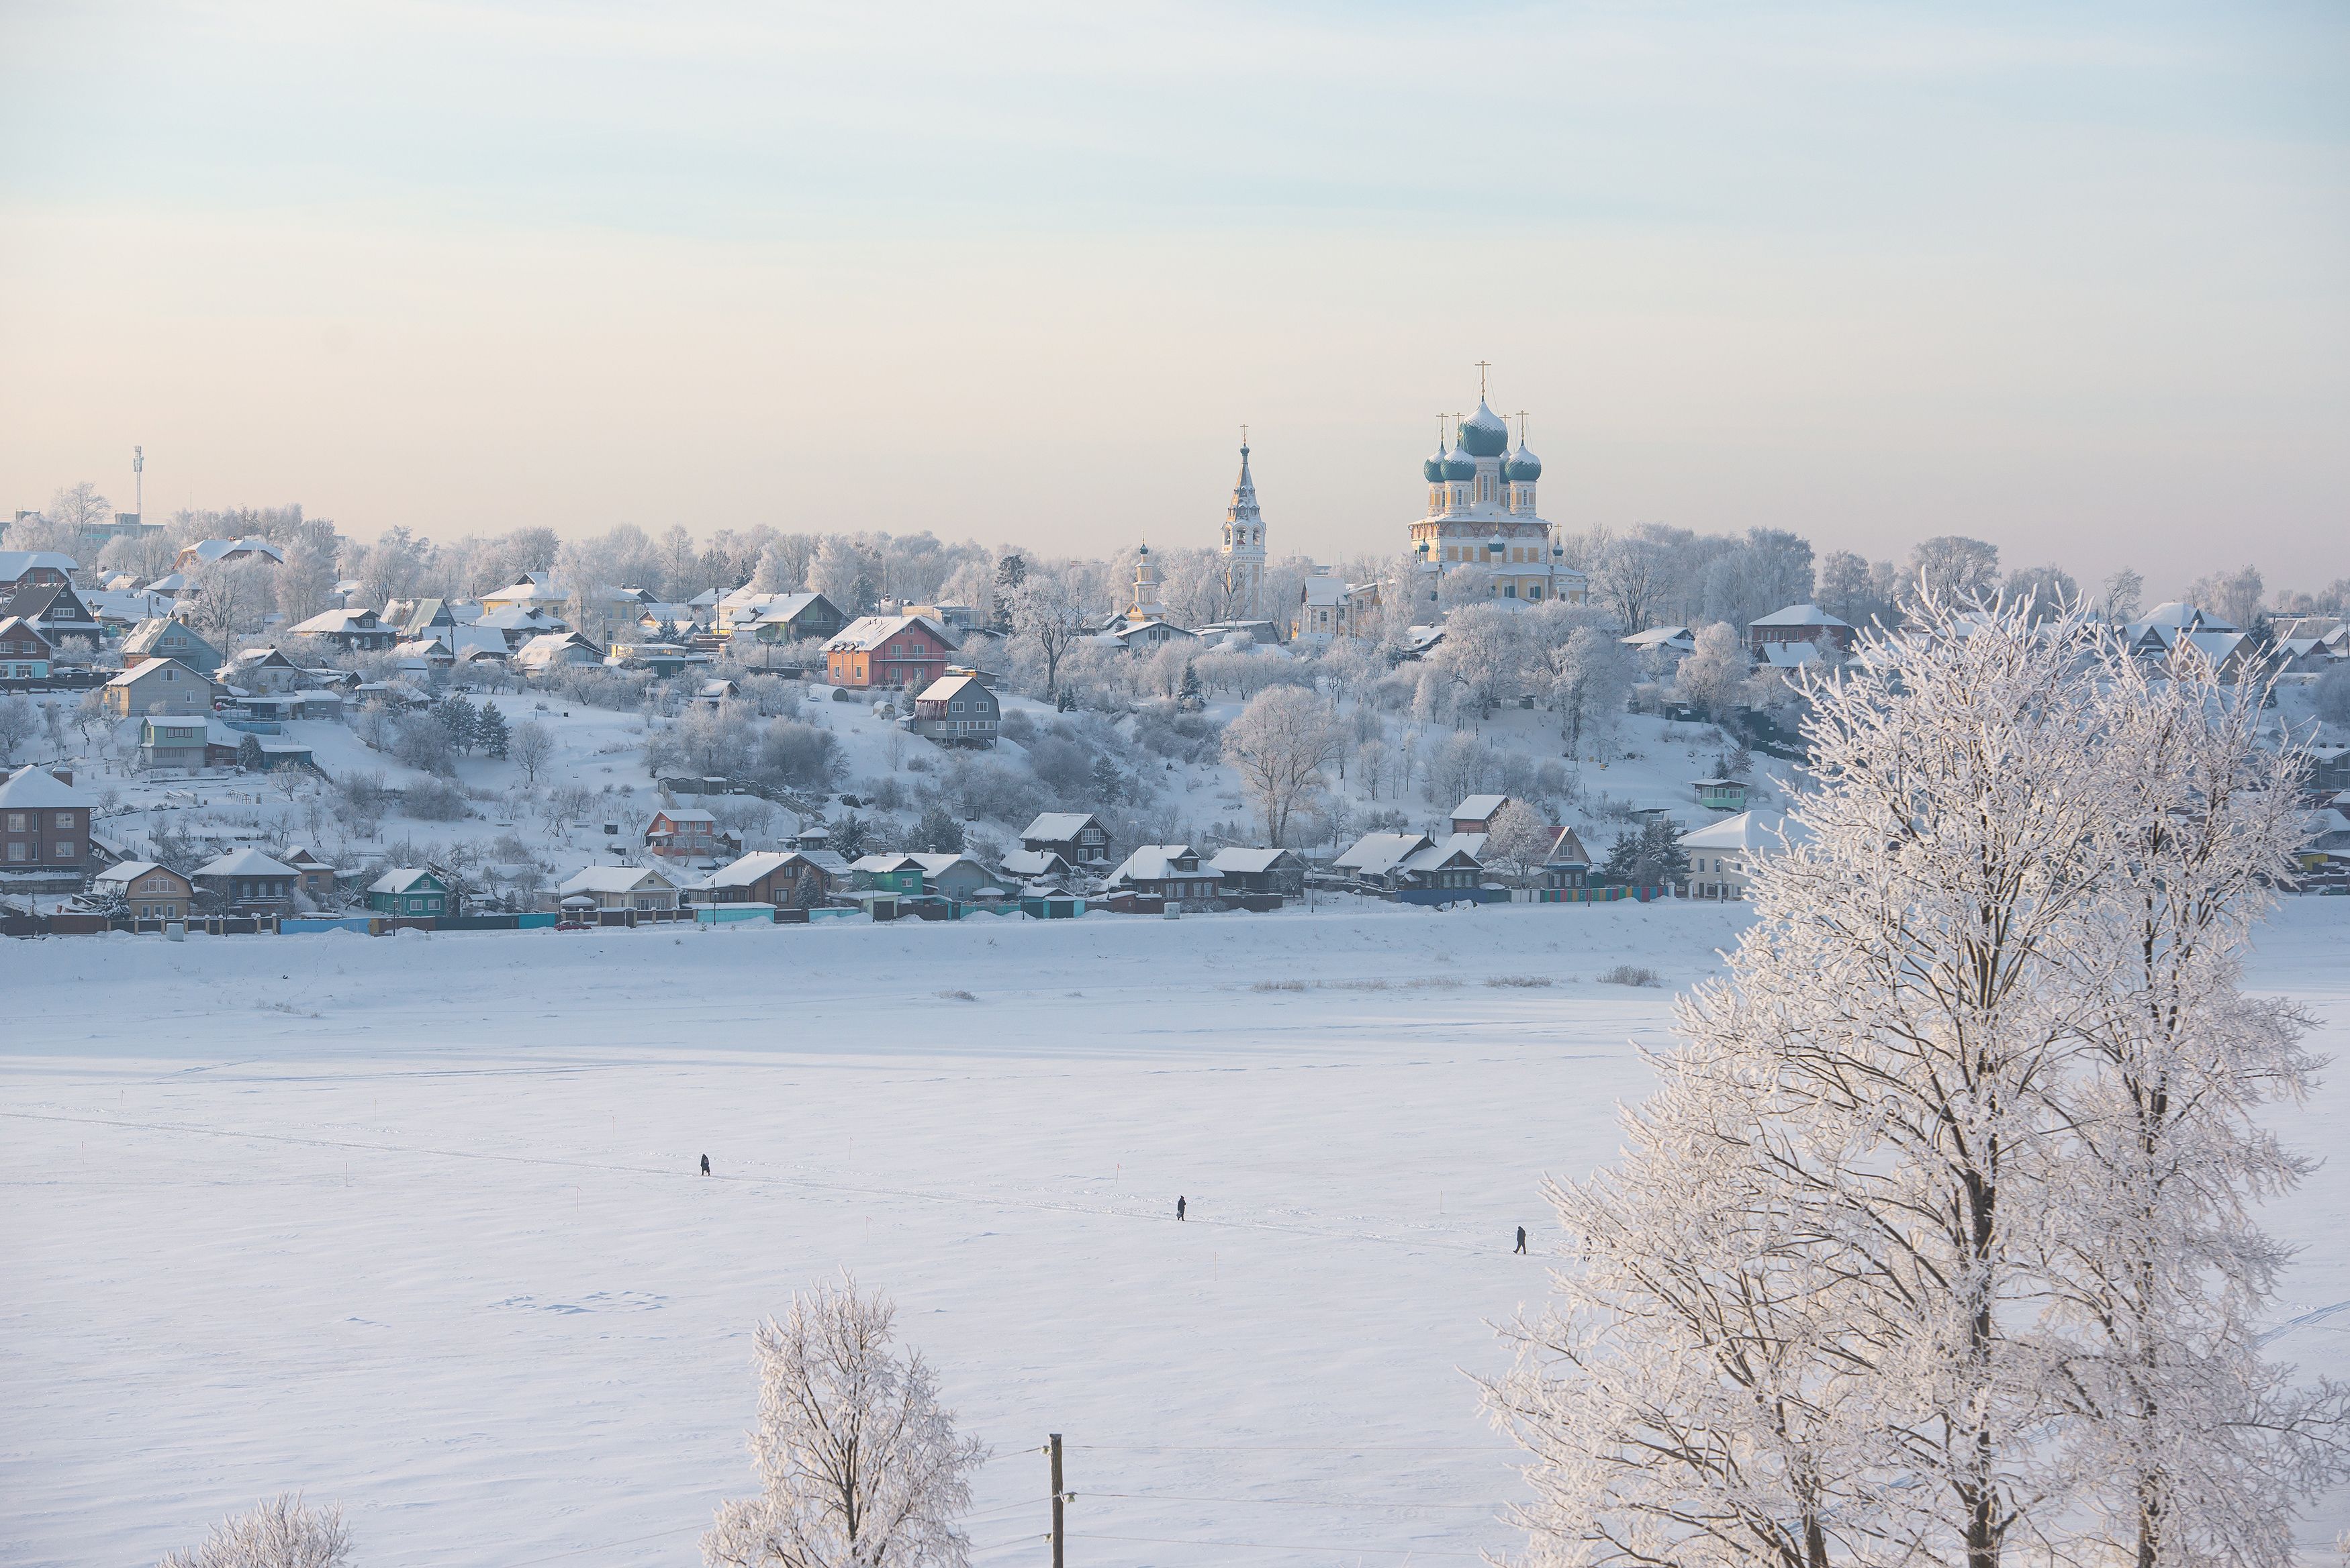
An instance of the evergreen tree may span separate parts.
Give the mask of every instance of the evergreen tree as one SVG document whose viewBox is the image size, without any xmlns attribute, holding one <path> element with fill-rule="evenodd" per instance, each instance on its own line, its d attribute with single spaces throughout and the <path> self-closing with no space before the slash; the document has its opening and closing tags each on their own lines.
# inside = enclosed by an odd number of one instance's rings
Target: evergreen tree
<svg viewBox="0 0 2350 1568">
<path fill-rule="evenodd" d="M 831 849 L 851 861 L 866 853 L 868 833 L 867 824 L 851 810 L 827 823 L 827 843 Z"/>
<path fill-rule="evenodd" d="M 921 814 L 917 832 L 926 853 L 961 854 L 965 849 L 965 835 L 963 827 L 941 805 L 933 804 Z"/>
<path fill-rule="evenodd" d="M 440 705 L 436 713 L 437 720 L 447 734 L 451 749 L 462 753 L 470 753 L 478 739 L 476 713 L 473 704 L 461 693 L 451 693 Z"/>
<path fill-rule="evenodd" d="M 475 716 L 474 724 L 476 740 L 485 755 L 494 760 L 506 760 L 509 744 L 509 731 L 502 714 L 494 701 L 484 701 Z"/>
<path fill-rule="evenodd" d="M 1096 758 L 1090 770 L 1090 781 L 1096 799 L 1105 805 L 1116 805 L 1125 790 L 1125 781 L 1115 763 L 1105 753 Z"/>
<path fill-rule="evenodd" d="M 242 770 L 251 772 L 261 771 L 265 765 L 265 759 L 257 735 L 246 732 L 240 740 L 236 752 L 236 765 Z"/>
<path fill-rule="evenodd" d="M 1198 711 L 1204 708 L 1204 692 L 1194 664 L 1187 659 L 1179 693 L 1179 707 L 1184 711 Z"/>
<path fill-rule="evenodd" d="M 1679 830 L 1672 819 L 1659 816 L 1650 818 L 1637 828 L 1627 828 L 1612 845 L 1602 871 L 1603 880 L 1609 884 L 1636 887 L 1663 887 L 1680 883 L 1688 877 L 1688 857 L 1678 842 Z"/>
</svg>

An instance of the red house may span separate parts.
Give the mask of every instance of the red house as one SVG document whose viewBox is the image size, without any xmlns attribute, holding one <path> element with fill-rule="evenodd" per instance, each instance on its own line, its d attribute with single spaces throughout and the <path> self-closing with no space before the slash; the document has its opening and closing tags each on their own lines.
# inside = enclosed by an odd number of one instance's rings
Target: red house
<svg viewBox="0 0 2350 1568">
<path fill-rule="evenodd" d="M 919 691 L 943 677 L 954 643 L 942 628 L 924 616 L 859 618 L 825 646 L 828 680 L 835 686 L 852 689 L 892 689 L 911 686 Z"/>
</svg>

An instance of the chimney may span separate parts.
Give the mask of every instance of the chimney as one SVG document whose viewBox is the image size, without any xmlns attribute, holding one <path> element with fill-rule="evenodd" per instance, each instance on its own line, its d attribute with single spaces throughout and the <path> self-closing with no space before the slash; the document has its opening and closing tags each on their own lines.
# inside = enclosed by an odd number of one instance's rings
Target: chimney
<svg viewBox="0 0 2350 1568">
<path fill-rule="evenodd" d="M 74 782 L 74 776 L 72 771 L 67 768 L 52 768 L 51 772 L 54 777 L 62 784 L 71 785 Z"/>
</svg>

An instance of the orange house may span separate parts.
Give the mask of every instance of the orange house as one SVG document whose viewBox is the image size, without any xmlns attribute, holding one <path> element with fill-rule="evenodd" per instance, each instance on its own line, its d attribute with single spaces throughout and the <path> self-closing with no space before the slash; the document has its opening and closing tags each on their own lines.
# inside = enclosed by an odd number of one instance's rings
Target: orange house
<svg viewBox="0 0 2350 1568">
<path fill-rule="evenodd" d="M 864 617 L 851 623 L 826 646 L 827 679 L 834 686 L 853 689 L 894 689 L 910 686 L 919 691 L 943 676 L 954 646 L 943 628 L 925 617 Z"/>
</svg>

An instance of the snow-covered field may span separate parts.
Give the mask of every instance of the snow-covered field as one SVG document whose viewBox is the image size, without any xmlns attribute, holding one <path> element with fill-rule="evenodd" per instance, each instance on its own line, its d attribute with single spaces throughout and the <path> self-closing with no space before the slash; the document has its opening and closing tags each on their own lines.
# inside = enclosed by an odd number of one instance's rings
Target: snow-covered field
<svg viewBox="0 0 2350 1568">
<path fill-rule="evenodd" d="M 1495 1511 L 1519 1489 L 1466 1376 L 1503 1359 L 1485 1324 L 1540 1296 L 1544 1261 L 1510 1255 L 1516 1223 L 1550 1241 L 1536 1184 L 1610 1157 L 1613 1102 L 1645 1089 L 1636 1043 L 1663 1043 L 1671 989 L 1712 970 L 1742 916 L 1716 906 L 1496 907 L 1450 914 L 1345 903 L 1273 916 L 653 932 L 0 942 L 0 1561 L 22 1565 L 147 1563 L 231 1509 L 286 1487 L 345 1502 L 366 1565 L 687 1564 L 717 1500 L 749 1489 L 750 1326 L 799 1286 L 845 1268 L 897 1295 L 903 1335 L 929 1354 L 965 1422 L 994 1446 L 970 1527 L 983 1565 L 1039 1560 L 1047 1432 L 1067 1442 L 1073 1563 L 1461 1563 L 1512 1542 Z M 2322 1050 L 2350 1046 L 2350 900 L 2297 900 L 2262 936 L 2253 984 L 2299 997 L 2323 1019 Z M 2271 1220 L 2308 1250 L 2287 1281 L 2280 1322 L 2350 1301 L 2350 1177 L 2331 1167 Z M 2350 1375 L 2350 1309 L 2285 1328 L 2274 1345 L 2309 1371 Z M 2330 1155 L 2350 1102 L 2350 1067 L 2280 1122 L 2299 1147 Z M 1660 970 L 1666 990 L 1596 983 L 1626 959 Z M 2338 1497 L 2302 1531 L 2313 1556 L 2350 1518 Z"/>
</svg>

